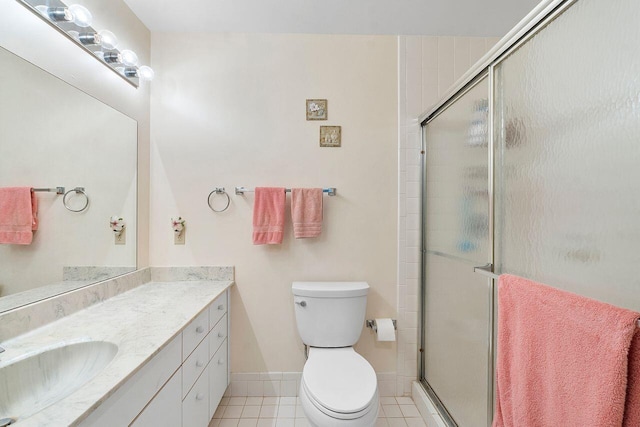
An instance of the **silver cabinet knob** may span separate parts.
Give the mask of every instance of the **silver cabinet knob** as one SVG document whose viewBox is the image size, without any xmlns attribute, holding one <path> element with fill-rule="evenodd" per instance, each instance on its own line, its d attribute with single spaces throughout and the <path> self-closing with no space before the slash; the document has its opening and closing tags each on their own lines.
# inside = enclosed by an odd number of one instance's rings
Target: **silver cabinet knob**
<svg viewBox="0 0 640 427">
<path fill-rule="evenodd" d="M 222 304 L 218 305 L 218 310 L 224 310 L 224 306 L 225 305 Z"/>
<path fill-rule="evenodd" d="M 197 362 L 196 360 L 196 367 L 200 367 L 204 366 L 204 363 L 198 360 Z"/>
<path fill-rule="evenodd" d="M 221 332 L 219 332 L 218 335 L 219 338 L 224 338 L 224 334 Z"/>
<path fill-rule="evenodd" d="M 306 301 L 296 301 L 295 304 L 299 305 L 299 306 L 304 308 L 304 307 L 308 306 L 307 305 Z"/>
<path fill-rule="evenodd" d="M 218 364 L 220 365 L 224 364 L 224 359 L 219 359 Z"/>
<path fill-rule="evenodd" d="M 195 331 L 198 333 L 200 333 L 204 332 L 204 328 L 202 326 L 198 326 Z"/>
<path fill-rule="evenodd" d="M 196 396 L 196 400 L 203 400 L 204 398 L 204 394 L 200 393 L 199 392 Z"/>
</svg>

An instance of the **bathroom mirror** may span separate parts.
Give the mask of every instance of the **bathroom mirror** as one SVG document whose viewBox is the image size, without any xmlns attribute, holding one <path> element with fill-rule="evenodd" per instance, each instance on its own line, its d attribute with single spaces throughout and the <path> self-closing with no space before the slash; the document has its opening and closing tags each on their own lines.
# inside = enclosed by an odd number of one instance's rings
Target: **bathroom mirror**
<svg viewBox="0 0 640 427">
<path fill-rule="evenodd" d="M 0 47 L 0 68 L 3 72 L 0 81 L 0 187 L 33 187 L 39 189 L 55 189 L 51 192 L 37 190 L 39 226 L 30 245 L 0 244 L 0 312 L 46 298 L 134 270 L 136 266 L 137 140 L 137 122 L 129 117 L 8 51 Z M 110 226 L 111 216 L 122 218 L 126 225 L 119 240 Z M 65 187 L 66 196 L 55 192 L 56 187 Z M 83 187 L 89 203 L 82 194 L 72 189 Z"/>
</svg>

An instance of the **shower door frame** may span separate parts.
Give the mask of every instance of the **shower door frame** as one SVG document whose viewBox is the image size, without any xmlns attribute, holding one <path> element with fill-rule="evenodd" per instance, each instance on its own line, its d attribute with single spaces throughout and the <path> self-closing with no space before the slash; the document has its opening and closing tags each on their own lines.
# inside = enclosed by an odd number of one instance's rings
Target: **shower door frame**
<svg viewBox="0 0 640 427">
<path fill-rule="evenodd" d="M 475 272 L 487 276 L 490 296 L 488 305 L 489 321 L 487 349 L 488 359 L 487 374 L 487 426 L 491 427 L 494 411 L 495 391 L 496 321 L 496 275 L 494 271 L 495 249 L 495 131 L 495 67 L 544 28 L 550 22 L 579 0 L 544 0 L 501 40 L 466 73 L 458 80 L 439 102 L 418 118 L 421 128 L 421 138 L 420 165 L 421 169 L 420 202 L 421 231 L 420 252 L 420 312 L 418 328 L 419 339 L 418 362 L 419 382 L 436 407 L 440 415 L 449 426 L 458 426 L 425 377 L 424 360 L 425 339 L 423 326 L 426 320 L 425 312 L 426 278 L 426 152 L 426 136 L 425 127 L 434 119 L 465 94 L 486 76 L 488 80 L 489 91 L 488 96 L 488 171 L 489 217 L 488 221 L 489 233 L 489 261 L 487 265 L 474 267 Z"/>
</svg>

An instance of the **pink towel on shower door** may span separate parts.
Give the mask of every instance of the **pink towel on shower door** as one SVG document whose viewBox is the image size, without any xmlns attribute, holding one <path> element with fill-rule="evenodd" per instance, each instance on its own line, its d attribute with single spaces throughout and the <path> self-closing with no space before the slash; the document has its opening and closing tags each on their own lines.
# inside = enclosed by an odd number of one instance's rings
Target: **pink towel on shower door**
<svg viewBox="0 0 640 427">
<path fill-rule="evenodd" d="M 295 238 L 311 238 L 319 236 L 322 230 L 323 212 L 323 192 L 322 188 L 293 188 L 291 199 L 291 212 Z"/>
<path fill-rule="evenodd" d="M 640 426 L 640 329 L 636 328 L 629 352 L 629 358 L 627 389 L 626 404 L 623 422 L 623 427 L 636 427 Z"/>
<path fill-rule="evenodd" d="M 496 411 L 492 427 L 620 427 L 623 422 L 627 387 L 628 365 L 628 353 L 640 314 L 511 275 L 501 275 L 498 287 L 498 347 L 496 377 Z"/>
<path fill-rule="evenodd" d="M 37 230 L 38 226 L 37 213 L 37 199 L 34 193 L 30 187 L 10 187 L 6 188 L 0 188 L 0 244 L 14 244 L 27 245 L 31 243 L 33 238 L 33 231 Z"/>
<path fill-rule="evenodd" d="M 278 187 L 274 188 L 270 187 L 257 187 L 255 190 L 255 196 L 253 212 L 253 245 L 270 244 L 281 244 L 283 239 L 285 212 L 285 188 Z"/>
</svg>

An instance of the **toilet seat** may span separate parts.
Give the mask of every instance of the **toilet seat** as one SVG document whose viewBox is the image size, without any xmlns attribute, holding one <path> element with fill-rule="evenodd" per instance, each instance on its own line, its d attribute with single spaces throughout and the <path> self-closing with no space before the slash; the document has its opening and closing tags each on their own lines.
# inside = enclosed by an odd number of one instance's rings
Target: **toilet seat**
<svg viewBox="0 0 640 427">
<path fill-rule="evenodd" d="M 377 408 L 377 377 L 371 365 L 351 347 L 342 348 L 310 348 L 309 357 L 304 367 L 302 376 L 301 387 L 313 405 L 323 413 L 333 418 L 347 420 L 361 418 L 371 411 L 372 407 Z"/>
</svg>

